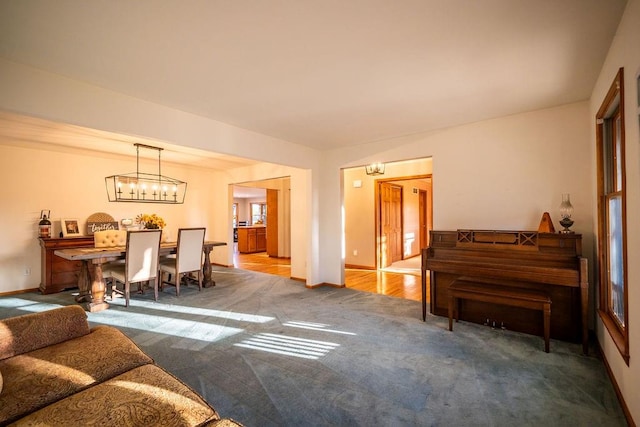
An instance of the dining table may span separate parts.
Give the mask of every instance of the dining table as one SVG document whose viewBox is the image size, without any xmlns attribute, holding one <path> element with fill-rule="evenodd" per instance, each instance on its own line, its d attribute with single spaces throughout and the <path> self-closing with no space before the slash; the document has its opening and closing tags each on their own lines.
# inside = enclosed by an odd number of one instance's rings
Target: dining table
<svg viewBox="0 0 640 427">
<path fill-rule="evenodd" d="M 109 305 L 105 300 L 105 294 L 106 288 L 102 270 L 103 264 L 120 259 L 124 259 L 126 252 L 126 246 L 98 247 L 60 249 L 55 251 L 55 255 L 70 261 L 81 261 L 82 265 L 78 277 L 78 285 L 79 293 L 75 298 L 76 302 L 81 303 L 86 311 L 95 312 L 108 309 Z M 217 241 L 205 241 L 203 247 L 204 258 L 203 267 L 203 288 L 215 286 L 215 282 L 212 277 L 212 265 L 210 259 L 210 253 L 213 248 L 219 246 L 225 246 L 227 242 Z M 161 242 L 160 247 L 160 255 L 176 254 L 177 242 Z M 93 275 L 90 274 L 90 265 L 93 265 Z"/>
</svg>

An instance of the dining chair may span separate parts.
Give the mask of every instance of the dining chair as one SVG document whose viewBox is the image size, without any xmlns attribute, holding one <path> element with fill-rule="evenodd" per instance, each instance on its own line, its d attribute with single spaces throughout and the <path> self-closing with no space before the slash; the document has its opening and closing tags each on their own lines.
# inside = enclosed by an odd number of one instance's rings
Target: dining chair
<svg viewBox="0 0 640 427">
<path fill-rule="evenodd" d="M 127 230 L 102 230 L 98 231 L 95 231 L 93 235 L 94 237 L 94 248 L 106 248 L 121 247 L 126 246 Z M 125 260 L 123 259 L 116 259 L 105 264 L 103 268 L 108 266 L 112 264 L 124 264 Z"/>
<path fill-rule="evenodd" d="M 111 247 L 125 246 L 126 242 L 127 230 L 102 230 L 98 231 L 95 231 L 93 235 L 94 237 L 94 247 L 98 248 L 102 247 L 106 248 Z"/>
<path fill-rule="evenodd" d="M 161 277 L 161 287 L 165 284 L 173 285 L 176 289 L 176 296 L 179 296 L 180 290 L 180 284 L 182 276 L 186 274 L 196 272 L 198 282 L 199 290 L 202 290 L 203 274 L 202 263 L 205 228 L 179 228 L 178 233 L 176 256 L 175 258 L 163 258 L 160 263 Z M 165 273 L 173 278 L 173 282 L 164 279 Z"/>
<path fill-rule="evenodd" d="M 103 270 L 103 277 L 111 283 L 112 291 L 111 295 L 113 300 L 114 294 L 123 294 L 125 298 L 125 306 L 129 307 L 130 293 L 130 283 L 153 282 L 154 288 L 154 295 L 156 302 L 158 298 L 159 280 L 160 276 L 159 269 L 159 254 L 162 229 L 156 230 L 148 230 L 128 231 L 126 241 L 126 252 L 124 264 L 108 264 Z M 123 284 L 124 288 L 121 292 L 117 287 L 118 282 Z"/>
</svg>

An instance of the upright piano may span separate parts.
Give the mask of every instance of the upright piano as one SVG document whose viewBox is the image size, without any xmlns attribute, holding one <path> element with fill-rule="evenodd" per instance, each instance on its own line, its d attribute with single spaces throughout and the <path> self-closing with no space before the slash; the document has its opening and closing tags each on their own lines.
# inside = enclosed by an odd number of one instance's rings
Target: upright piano
<svg viewBox="0 0 640 427">
<path fill-rule="evenodd" d="M 582 257 L 581 238 L 580 234 L 542 233 L 534 231 L 468 230 L 430 231 L 430 247 L 422 249 L 422 298 L 423 320 L 426 320 L 426 306 L 429 299 L 431 314 L 448 316 L 448 286 L 458 279 L 471 279 L 477 283 L 538 290 L 545 291 L 551 298 L 551 338 L 582 343 L 584 354 L 588 349 L 588 330 L 587 317 L 589 288 L 587 259 Z M 520 308 L 464 299 L 460 304 L 459 319 L 482 324 L 489 322 L 508 329 L 542 336 L 542 324 L 539 312 Z M 429 273 L 429 294 L 427 295 L 427 273 Z"/>
</svg>

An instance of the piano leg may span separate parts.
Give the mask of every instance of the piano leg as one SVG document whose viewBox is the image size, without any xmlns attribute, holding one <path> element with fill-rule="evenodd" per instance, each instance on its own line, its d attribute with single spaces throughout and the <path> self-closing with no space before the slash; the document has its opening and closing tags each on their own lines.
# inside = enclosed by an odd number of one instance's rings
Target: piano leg
<svg viewBox="0 0 640 427">
<path fill-rule="evenodd" d="M 550 304 L 548 304 L 543 311 L 543 326 L 544 330 L 545 352 L 549 353 L 550 331 L 550 319 L 551 313 Z"/>
<path fill-rule="evenodd" d="M 589 292 L 588 275 L 588 259 L 581 257 L 580 260 L 580 292 L 581 300 L 582 334 L 583 355 L 588 355 L 588 306 L 589 300 L 588 296 Z"/>
<path fill-rule="evenodd" d="M 455 316 L 456 322 L 458 321 L 457 316 L 459 311 L 456 306 L 458 302 L 456 298 L 452 295 L 448 295 L 448 313 L 449 331 L 453 331 L 453 320 Z"/>
<path fill-rule="evenodd" d="M 421 277 L 422 299 L 422 317 L 423 321 L 426 321 L 426 274 L 427 274 L 426 270 L 422 270 Z"/>
</svg>

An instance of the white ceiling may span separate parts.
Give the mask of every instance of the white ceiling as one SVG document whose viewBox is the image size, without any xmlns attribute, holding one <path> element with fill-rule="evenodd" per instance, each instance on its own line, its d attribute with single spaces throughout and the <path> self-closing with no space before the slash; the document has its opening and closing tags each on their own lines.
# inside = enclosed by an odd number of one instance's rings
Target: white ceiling
<svg viewBox="0 0 640 427">
<path fill-rule="evenodd" d="M 100 1 L 72 0 L 0 1 L 0 56 L 9 59 L 125 94 L 315 148 L 326 149 L 363 143 L 588 99 L 625 6 L 625 0 L 278 0 L 267 1 L 177 0 L 122 0 Z"/>
<path fill-rule="evenodd" d="M 234 185 L 233 188 L 233 198 L 266 198 L 266 188 L 244 186 Z"/>
<path fill-rule="evenodd" d="M 218 170 L 224 170 L 253 165 L 261 162 L 203 150 L 190 148 L 134 136 L 81 127 L 12 113 L 0 110 L 0 145 L 8 145 L 65 152 L 82 152 L 86 154 L 95 156 L 97 152 L 107 155 L 134 157 L 138 154 L 133 144 L 141 144 L 163 149 L 160 154 L 163 161 Z M 158 150 L 140 148 L 139 158 L 158 159 Z"/>
</svg>

